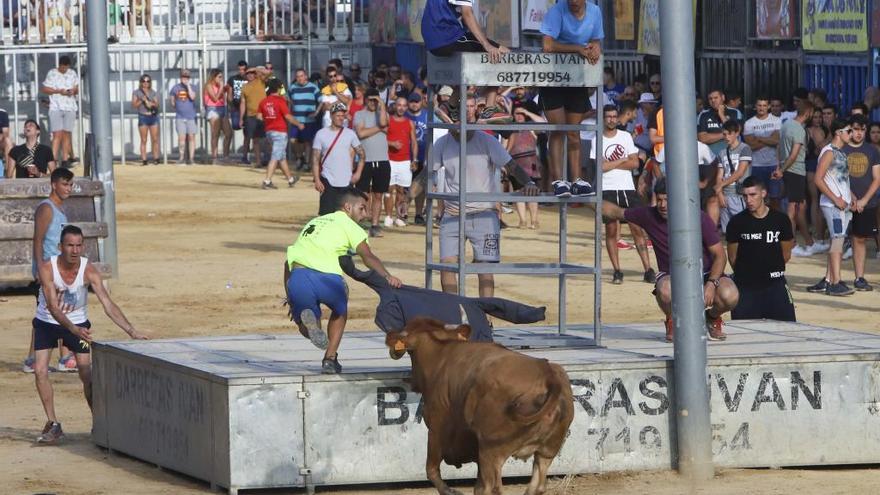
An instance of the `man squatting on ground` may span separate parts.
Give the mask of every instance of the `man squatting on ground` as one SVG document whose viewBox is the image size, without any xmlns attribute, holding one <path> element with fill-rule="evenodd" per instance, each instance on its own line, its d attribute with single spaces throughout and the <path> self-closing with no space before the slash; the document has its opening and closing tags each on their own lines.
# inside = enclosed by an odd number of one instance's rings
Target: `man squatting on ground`
<svg viewBox="0 0 880 495">
<path fill-rule="evenodd" d="M 314 218 L 306 224 L 294 244 L 288 247 L 284 268 L 284 283 L 291 315 L 301 334 L 309 339 L 316 347 L 326 350 L 322 363 L 322 372 L 326 374 L 340 373 L 342 368 L 338 361 L 338 351 L 347 319 L 348 290 L 342 276 L 343 272 L 338 258 L 353 251 L 359 255 L 366 266 L 386 279 L 390 287 L 399 288 L 402 281 L 388 273 L 380 260 L 370 250 L 367 233 L 358 224 L 367 217 L 366 194 L 350 186 L 346 191 L 336 194 L 337 208 L 335 212 Z M 320 326 L 321 304 L 328 306 L 331 310 L 326 333 Z"/>
<path fill-rule="evenodd" d="M 100 272 L 82 255 L 84 247 L 82 230 L 74 225 L 66 225 L 61 232 L 60 253 L 39 265 L 39 278 L 41 283 L 35 317 L 33 321 L 35 358 L 34 366 L 36 387 L 47 417 L 47 422 L 37 443 L 56 444 L 64 435 L 55 413 L 53 391 L 49 376 L 48 368 L 50 352 L 60 338 L 74 353 L 87 404 L 92 407 L 90 360 L 91 324 L 88 319 L 87 305 L 88 289 L 91 288 L 102 305 L 107 316 L 133 339 L 147 339 L 127 319 L 120 308 L 113 302 L 102 283 Z"/>
</svg>

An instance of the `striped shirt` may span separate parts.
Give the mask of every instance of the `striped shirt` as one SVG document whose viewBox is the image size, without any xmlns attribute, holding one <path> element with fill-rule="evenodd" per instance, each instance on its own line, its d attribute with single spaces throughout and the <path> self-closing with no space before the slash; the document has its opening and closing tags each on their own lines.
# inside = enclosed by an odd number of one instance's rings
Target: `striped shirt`
<svg viewBox="0 0 880 495">
<path fill-rule="evenodd" d="M 304 85 L 293 83 L 290 87 L 288 93 L 291 104 L 291 109 L 294 116 L 297 120 L 305 124 L 315 122 L 316 118 L 309 115 L 315 112 L 320 98 L 320 89 L 314 84 L 309 82 Z"/>
</svg>

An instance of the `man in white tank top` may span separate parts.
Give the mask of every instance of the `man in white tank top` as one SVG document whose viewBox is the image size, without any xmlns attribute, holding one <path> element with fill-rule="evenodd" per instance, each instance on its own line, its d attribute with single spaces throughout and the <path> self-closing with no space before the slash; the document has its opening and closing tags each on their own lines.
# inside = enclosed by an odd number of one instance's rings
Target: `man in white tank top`
<svg viewBox="0 0 880 495">
<path fill-rule="evenodd" d="M 148 338 L 137 331 L 110 297 L 103 286 L 99 271 L 83 256 L 83 232 L 73 224 L 63 227 L 60 238 L 60 255 L 52 256 L 47 263 L 39 264 L 40 289 L 35 317 L 33 321 L 35 358 L 34 367 L 37 390 L 47 416 L 47 422 L 36 443 L 54 444 L 63 438 L 63 432 L 55 414 L 52 384 L 49 380 L 48 368 L 50 352 L 60 338 L 74 353 L 86 399 L 91 409 L 90 343 L 92 339 L 87 311 L 88 286 L 92 288 L 110 319 L 134 339 Z"/>
</svg>

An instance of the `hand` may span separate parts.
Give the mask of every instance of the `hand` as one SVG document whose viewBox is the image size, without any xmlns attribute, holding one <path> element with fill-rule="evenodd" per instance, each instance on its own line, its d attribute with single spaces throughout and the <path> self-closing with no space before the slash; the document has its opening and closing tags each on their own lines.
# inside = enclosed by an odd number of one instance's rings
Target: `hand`
<svg viewBox="0 0 880 495">
<path fill-rule="evenodd" d="M 40 174 L 41 175 L 39 170 L 35 165 L 31 164 L 26 167 L 27 172 L 30 177 L 40 177 Z"/>
<path fill-rule="evenodd" d="M 324 192 L 325 188 L 324 184 L 323 183 L 320 179 L 320 177 L 315 177 L 314 183 L 314 187 L 317 192 L 322 193 Z"/>
<path fill-rule="evenodd" d="M 361 173 L 357 172 L 354 172 L 352 175 L 351 180 L 351 184 L 354 185 L 359 181 L 361 177 Z"/>
<path fill-rule="evenodd" d="M 844 201 L 842 197 L 837 196 L 833 196 L 832 200 L 834 204 L 837 208 L 841 210 L 845 210 L 846 209 L 848 205 L 846 201 Z"/>
<path fill-rule="evenodd" d="M 772 172 L 771 177 L 773 179 L 780 179 L 783 177 L 783 173 L 780 168 L 777 168 Z"/>
<path fill-rule="evenodd" d="M 538 186 L 533 182 L 531 181 L 525 185 L 521 190 L 522 194 L 529 196 L 535 196 L 539 194 L 540 190 Z"/>
<path fill-rule="evenodd" d="M 243 128 L 244 119 L 243 116 L 239 118 L 239 127 L 242 128 Z"/>
<path fill-rule="evenodd" d="M 863 212 L 868 202 L 865 198 L 861 198 L 863 199 L 855 200 L 853 203 L 853 209 L 859 213 Z"/>
<path fill-rule="evenodd" d="M 718 199 L 719 206 L 722 208 L 726 208 L 727 206 L 726 198 L 723 192 L 719 191 L 716 191 L 716 195 Z"/>
<path fill-rule="evenodd" d="M 418 161 L 416 160 L 412 160 L 410 166 L 411 173 L 412 172 L 416 172 L 416 171 L 418 168 Z"/>
<path fill-rule="evenodd" d="M 394 288 L 400 288 L 402 284 L 402 283 L 398 278 L 391 275 L 387 275 L 386 277 L 386 281 Z"/>
<path fill-rule="evenodd" d="M 489 56 L 490 63 L 499 63 L 503 54 L 509 53 L 509 49 L 503 46 L 495 47 L 491 45 L 485 46 L 484 44 L 484 48 Z"/>
<path fill-rule="evenodd" d="M 587 44 L 587 53 L 586 57 L 588 62 L 592 65 L 594 65 L 598 62 L 601 55 L 601 47 L 598 42 L 593 41 Z"/>
<path fill-rule="evenodd" d="M 704 308 L 711 308 L 714 303 L 715 292 L 716 288 L 713 282 L 707 281 L 704 285 Z"/>
<path fill-rule="evenodd" d="M 83 340 L 90 343 L 92 342 L 92 339 L 90 329 L 84 327 L 76 326 L 75 325 L 75 329 L 71 333 Z"/>
<path fill-rule="evenodd" d="M 133 328 L 132 329 L 129 333 L 131 339 L 138 340 L 149 340 L 149 337 L 139 332 Z"/>
<path fill-rule="evenodd" d="M 388 141 L 388 147 L 396 151 L 400 150 L 402 148 L 402 144 L 401 141 L 400 141 L 394 140 L 396 141 Z"/>
<path fill-rule="evenodd" d="M 304 130 L 305 126 L 305 125 L 301 123 L 297 123 L 296 126 L 300 131 Z"/>
</svg>

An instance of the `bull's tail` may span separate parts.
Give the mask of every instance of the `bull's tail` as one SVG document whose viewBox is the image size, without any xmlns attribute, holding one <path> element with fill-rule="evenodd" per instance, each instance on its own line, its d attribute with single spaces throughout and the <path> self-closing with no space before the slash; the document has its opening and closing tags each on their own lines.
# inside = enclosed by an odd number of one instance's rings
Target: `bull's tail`
<svg viewBox="0 0 880 495">
<path fill-rule="evenodd" d="M 515 400 L 508 404 L 507 410 L 510 417 L 517 423 L 524 425 L 533 424 L 552 411 L 559 403 L 562 390 L 559 381 L 555 379 L 556 375 L 553 370 L 545 360 L 547 367 L 547 379 L 545 383 L 546 389 L 544 396 L 544 402 L 535 412 L 528 414 L 524 414 L 520 408 L 527 405 L 534 397 L 519 396 Z"/>
</svg>

